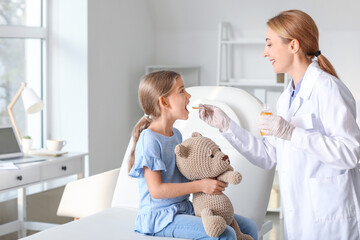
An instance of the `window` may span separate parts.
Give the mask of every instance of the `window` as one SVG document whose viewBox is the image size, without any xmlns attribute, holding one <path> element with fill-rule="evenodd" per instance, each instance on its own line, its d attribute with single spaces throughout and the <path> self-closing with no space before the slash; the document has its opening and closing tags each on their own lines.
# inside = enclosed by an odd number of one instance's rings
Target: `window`
<svg viewBox="0 0 360 240">
<path fill-rule="evenodd" d="M 12 124 L 11 123 L 7 110 L 8 105 L 14 97 L 22 82 L 27 82 L 28 87 L 32 88 L 42 99 L 43 93 L 42 89 L 45 66 L 44 56 L 46 56 L 45 52 L 46 30 L 44 26 L 44 16 L 43 12 L 45 0 L 2 0 L 0 3 L 0 125 Z M 42 144 L 42 131 L 43 113 L 38 113 L 30 115 L 25 113 L 21 97 L 14 107 L 14 113 L 19 130 L 22 136 L 29 135 L 33 138 L 34 147 L 40 147 Z"/>
</svg>

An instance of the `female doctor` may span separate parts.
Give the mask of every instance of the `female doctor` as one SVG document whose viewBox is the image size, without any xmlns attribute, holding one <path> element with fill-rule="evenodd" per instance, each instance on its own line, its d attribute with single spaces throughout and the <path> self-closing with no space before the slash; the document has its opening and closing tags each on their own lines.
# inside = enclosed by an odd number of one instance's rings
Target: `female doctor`
<svg viewBox="0 0 360 240">
<path fill-rule="evenodd" d="M 360 169 L 358 161 L 360 154 L 360 131 L 356 121 L 355 101 L 347 87 L 339 80 L 335 71 L 331 64 L 320 52 L 318 42 L 318 30 L 312 18 L 304 12 L 297 10 L 291 10 L 282 12 L 267 22 L 266 43 L 264 51 L 264 57 L 268 57 L 273 66 L 274 73 L 287 73 L 293 80 L 279 98 L 277 105 L 277 115 L 264 115 L 259 118 L 258 126 L 267 136 L 262 139 L 258 139 L 232 121 L 221 109 L 210 105 L 203 105 L 199 112 L 200 118 L 210 125 L 219 129 L 224 137 L 242 154 L 252 163 L 264 169 L 270 169 L 277 165 L 284 213 L 285 233 L 286 239 L 327 239 L 360 240 Z"/>
</svg>

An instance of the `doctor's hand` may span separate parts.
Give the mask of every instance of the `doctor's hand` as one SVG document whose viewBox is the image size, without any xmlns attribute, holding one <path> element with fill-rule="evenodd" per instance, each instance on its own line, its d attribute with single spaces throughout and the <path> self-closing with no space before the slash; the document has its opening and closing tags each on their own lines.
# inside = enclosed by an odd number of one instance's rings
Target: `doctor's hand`
<svg viewBox="0 0 360 240">
<path fill-rule="evenodd" d="M 294 126 L 285 120 L 280 116 L 274 115 L 261 115 L 258 122 L 258 126 L 265 135 L 271 136 L 275 136 L 275 137 L 284 139 L 290 141 L 292 136 L 292 134 L 295 128 Z"/>
<path fill-rule="evenodd" d="M 219 108 L 215 106 L 206 104 L 204 105 L 200 104 L 199 107 L 200 107 L 199 114 L 200 119 L 201 119 L 211 126 L 217 128 L 223 132 L 228 130 L 230 122 L 230 118 Z"/>
</svg>

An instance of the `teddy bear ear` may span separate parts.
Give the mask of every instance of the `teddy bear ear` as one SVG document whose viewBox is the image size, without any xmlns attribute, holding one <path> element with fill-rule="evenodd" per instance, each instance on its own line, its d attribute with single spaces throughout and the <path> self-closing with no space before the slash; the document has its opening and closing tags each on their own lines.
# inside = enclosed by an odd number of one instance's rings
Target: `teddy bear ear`
<svg viewBox="0 0 360 240">
<path fill-rule="evenodd" d="M 202 135 L 198 132 L 193 132 L 192 135 L 192 137 L 202 137 Z"/>
<path fill-rule="evenodd" d="M 187 158 L 189 153 L 188 148 L 181 144 L 178 144 L 175 148 L 175 154 L 180 157 L 185 158 Z"/>
</svg>

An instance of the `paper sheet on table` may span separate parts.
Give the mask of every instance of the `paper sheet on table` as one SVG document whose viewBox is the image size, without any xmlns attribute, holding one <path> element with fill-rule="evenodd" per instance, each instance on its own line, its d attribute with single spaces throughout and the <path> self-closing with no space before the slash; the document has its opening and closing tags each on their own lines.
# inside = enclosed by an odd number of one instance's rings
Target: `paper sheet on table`
<svg viewBox="0 0 360 240">
<path fill-rule="evenodd" d="M 38 150 L 33 149 L 28 152 L 29 155 L 33 155 L 50 156 L 61 156 L 69 152 L 65 151 L 53 151 L 46 149 L 36 149 Z"/>
<path fill-rule="evenodd" d="M 11 170 L 20 169 L 15 165 L 13 164 L 15 163 L 9 162 L 0 162 L 0 170 Z"/>
</svg>

